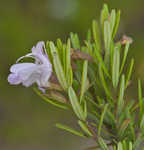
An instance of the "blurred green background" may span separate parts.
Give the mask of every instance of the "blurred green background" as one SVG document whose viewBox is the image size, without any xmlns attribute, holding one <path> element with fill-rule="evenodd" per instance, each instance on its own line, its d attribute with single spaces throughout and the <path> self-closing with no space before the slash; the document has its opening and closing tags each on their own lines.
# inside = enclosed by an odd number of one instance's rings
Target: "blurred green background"
<svg viewBox="0 0 144 150">
<path fill-rule="evenodd" d="M 122 13 L 119 35 L 126 34 L 133 38 L 134 42 L 130 50 L 130 56 L 135 57 L 136 61 L 135 60 L 134 82 L 137 77 L 144 79 L 144 45 L 143 47 L 144 39 L 144 8 L 143 10 L 144 1 L 142 0 L 88 0 L 0 0 L 0 149 L 5 150 L 76 150 L 74 149 L 81 150 L 94 144 L 90 141 L 84 140 L 64 132 L 55 127 L 55 123 L 59 122 L 74 126 L 73 125 L 73 120 L 75 117 L 71 112 L 67 112 L 56 108 L 45 102 L 35 94 L 31 88 L 25 88 L 21 86 L 10 86 L 7 82 L 7 78 L 10 66 L 14 63 L 17 58 L 28 53 L 32 46 L 36 44 L 37 41 L 42 40 L 54 40 L 59 37 L 64 40 L 68 37 L 71 31 L 78 32 L 81 39 L 84 39 L 87 30 L 91 25 L 92 19 L 99 19 L 100 11 L 104 2 L 108 3 L 110 8 L 116 8 L 121 9 Z M 136 92 L 132 92 L 132 95 L 136 95 Z"/>
</svg>

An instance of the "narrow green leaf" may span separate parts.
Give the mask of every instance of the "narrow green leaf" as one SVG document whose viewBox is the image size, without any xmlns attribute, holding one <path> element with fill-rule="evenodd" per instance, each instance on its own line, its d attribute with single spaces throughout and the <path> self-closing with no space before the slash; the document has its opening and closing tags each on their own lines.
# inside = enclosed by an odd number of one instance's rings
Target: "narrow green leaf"
<svg viewBox="0 0 144 150">
<path fill-rule="evenodd" d="M 121 141 L 120 143 L 119 141 L 117 150 L 123 150 L 123 147 Z"/>
<path fill-rule="evenodd" d="M 128 71 L 126 79 L 126 83 L 125 87 L 127 88 L 129 81 L 131 77 L 132 72 L 134 64 L 134 59 L 131 59 L 130 65 Z"/>
<path fill-rule="evenodd" d="M 144 106 L 143 101 L 142 91 L 141 82 L 142 81 L 138 80 L 138 93 L 139 107 L 139 119 L 141 120 L 143 113 Z"/>
<path fill-rule="evenodd" d="M 132 142 L 129 142 L 129 150 L 133 150 L 133 146 L 131 145 L 133 145 Z"/>
<path fill-rule="evenodd" d="M 87 116 L 88 111 L 87 110 L 87 104 L 85 100 L 84 103 L 84 110 L 83 108 L 84 112 L 84 118 L 88 117 Z"/>
<path fill-rule="evenodd" d="M 56 102 L 54 101 L 56 100 L 52 100 L 43 95 L 40 91 L 35 88 L 34 89 L 34 90 L 37 94 L 38 95 L 44 100 L 49 103 L 59 108 L 66 109 L 68 109 L 68 107 L 63 104 Z"/>
<path fill-rule="evenodd" d="M 115 128 L 116 122 L 115 116 L 112 111 L 111 113 L 111 110 L 107 109 L 106 118 L 105 116 L 105 120 L 109 125 L 110 123 L 112 127 Z"/>
<path fill-rule="evenodd" d="M 86 117 L 85 118 L 85 113 L 83 111 L 81 106 L 75 93 L 75 92 L 72 87 L 69 87 L 68 92 L 69 98 L 72 105 L 72 107 L 75 113 L 79 119 L 85 121 Z"/>
<path fill-rule="evenodd" d="M 136 137 L 135 132 L 135 128 L 132 116 L 130 110 L 128 110 L 128 115 L 127 113 L 128 116 L 127 117 L 131 119 L 131 120 L 129 124 L 131 137 L 131 141 L 135 141 Z"/>
<path fill-rule="evenodd" d="M 107 86 L 103 73 L 103 71 L 100 63 L 99 66 L 99 75 L 104 89 L 106 94 L 108 97 L 109 102 L 112 104 L 111 99 L 111 94 L 108 87 Z"/>
<path fill-rule="evenodd" d="M 127 40 L 126 46 L 125 44 L 124 55 L 122 61 L 121 67 L 120 70 L 120 75 L 122 73 L 126 60 L 129 48 L 130 44 Z"/>
<path fill-rule="evenodd" d="M 122 140 L 123 150 L 127 150 L 128 149 L 127 146 L 128 148 L 126 141 L 124 140 L 123 142 Z"/>
<path fill-rule="evenodd" d="M 65 63 L 66 69 L 66 78 L 69 85 L 70 87 L 72 84 L 72 80 L 71 82 L 72 78 L 73 75 L 72 74 L 71 61 L 71 48 L 70 39 L 68 39 L 66 49 L 66 65 Z"/>
<path fill-rule="evenodd" d="M 66 44 L 63 44 L 62 53 L 63 54 L 62 57 L 62 64 L 64 75 L 66 72 L 66 46 L 67 48 Z"/>
<path fill-rule="evenodd" d="M 49 43 L 51 52 L 53 59 L 54 68 L 58 79 L 60 83 L 64 90 L 67 90 L 68 88 L 68 87 L 65 76 L 63 70 L 59 57 L 55 46 L 53 43 L 54 42 L 51 42 Z"/>
<path fill-rule="evenodd" d="M 107 69 L 104 62 L 100 53 L 96 48 L 95 46 L 94 48 L 94 53 L 95 51 L 94 55 L 97 60 L 98 60 L 101 65 L 103 69 L 105 74 L 106 74 L 109 79 L 111 79 L 111 78 Z"/>
<path fill-rule="evenodd" d="M 81 137 L 86 137 L 83 135 L 84 134 L 79 131 L 77 131 L 67 126 L 57 123 L 56 126 L 56 127 L 61 129 L 64 130 L 65 130 L 73 134 Z"/>
<path fill-rule="evenodd" d="M 125 84 L 125 77 L 126 76 L 122 75 L 121 80 L 119 94 L 118 98 L 117 111 L 119 116 L 123 110 L 124 102 L 124 98 L 123 100 L 124 96 Z"/>
<path fill-rule="evenodd" d="M 104 24 L 104 38 L 105 52 L 105 63 L 108 64 L 109 64 L 110 60 L 110 51 L 111 37 L 111 29 L 109 21 L 105 21 Z"/>
<path fill-rule="evenodd" d="M 73 83 L 73 71 L 71 66 L 70 68 L 70 73 L 69 77 L 70 75 L 69 80 L 69 85 L 72 85 Z"/>
<path fill-rule="evenodd" d="M 114 144 L 113 149 L 113 150 L 117 150 L 116 146 Z"/>
<path fill-rule="evenodd" d="M 144 133 L 144 115 L 143 115 L 140 122 L 140 128 Z"/>
<path fill-rule="evenodd" d="M 107 69 L 104 62 L 102 57 L 100 51 L 97 49 L 95 43 L 93 46 L 94 50 L 92 49 L 92 45 L 86 41 L 85 42 L 85 43 L 88 49 L 90 55 L 94 57 L 95 59 L 94 60 L 96 64 L 99 62 L 100 63 L 101 63 L 103 69 L 108 78 L 111 79 L 111 78 Z M 98 62 L 96 61 L 98 60 Z"/>
<path fill-rule="evenodd" d="M 112 77 L 113 67 L 113 61 L 114 49 L 115 45 L 113 41 L 111 41 L 110 54 L 110 62 L 111 60 L 110 65 L 111 75 Z"/>
<path fill-rule="evenodd" d="M 87 72 L 88 66 L 88 62 L 86 59 L 83 64 L 83 68 L 82 75 L 81 84 L 80 97 L 80 104 L 82 102 L 83 96 L 87 88 Z"/>
<path fill-rule="evenodd" d="M 116 19 L 116 12 L 114 8 L 111 12 L 110 19 L 110 21 L 111 33 L 113 33 Z"/>
<path fill-rule="evenodd" d="M 51 41 L 47 41 L 46 44 L 46 49 L 48 56 L 49 59 L 51 63 L 53 63 L 52 58 L 52 56 L 50 51 L 49 42 Z"/>
<path fill-rule="evenodd" d="M 93 136 L 91 132 L 89 130 L 86 124 L 87 123 L 83 123 L 85 122 L 79 120 L 78 123 L 84 132 L 89 136 Z"/>
<path fill-rule="evenodd" d="M 72 45 L 75 50 L 80 49 L 80 42 L 77 34 L 75 34 L 71 32 L 70 34 L 70 38 L 72 43 Z"/>
<path fill-rule="evenodd" d="M 63 44 L 61 40 L 62 39 L 57 39 L 56 44 L 58 52 L 58 54 L 60 58 L 60 59 L 62 63 L 63 57 Z"/>
<path fill-rule="evenodd" d="M 92 23 L 92 26 L 93 36 L 97 49 L 100 50 L 101 48 L 100 34 L 98 25 L 97 21 L 94 20 Z"/>
<path fill-rule="evenodd" d="M 109 150 L 108 146 L 107 145 L 101 137 L 98 138 L 98 143 L 101 149 L 102 150 Z"/>
<path fill-rule="evenodd" d="M 121 44 L 119 43 L 117 43 L 114 48 L 113 60 L 112 73 L 112 79 L 113 87 L 116 88 L 117 88 L 119 81 L 119 74 L 120 60 L 120 52 Z"/>
<path fill-rule="evenodd" d="M 123 137 L 124 134 L 129 125 L 131 120 L 130 119 L 126 119 L 126 121 L 125 119 L 119 129 L 118 134 L 118 135 L 120 138 Z"/>
<path fill-rule="evenodd" d="M 109 12 L 107 4 L 104 4 L 103 8 L 101 12 L 101 15 L 100 20 L 102 28 L 102 32 L 104 33 L 104 22 L 108 19 L 109 15 Z"/>
<path fill-rule="evenodd" d="M 101 134 L 101 131 L 104 118 L 104 116 L 107 110 L 108 104 L 105 104 L 103 111 L 101 115 L 100 120 L 98 127 L 98 136 L 102 135 Z"/>
<path fill-rule="evenodd" d="M 113 40 L 117 32 L 119 25 L 120 20 L 120 16 L 121 12 L 119 11 L 118 10 L 116 17 L 116 19 L 114 29 L 112 34 L 112 38 Z"/>
</svg>

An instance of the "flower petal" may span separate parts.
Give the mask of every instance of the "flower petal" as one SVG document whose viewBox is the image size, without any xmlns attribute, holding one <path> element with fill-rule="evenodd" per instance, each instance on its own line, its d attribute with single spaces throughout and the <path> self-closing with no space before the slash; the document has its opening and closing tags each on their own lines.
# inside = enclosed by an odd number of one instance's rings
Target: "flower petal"
<svg viewBox="0 0 144 150">
<path fill-rule="evenodd" d="M 43 55 L 43 50 L 45 47 L 45 43 L 42 41 L 41 41 L 37 43 L 36 47 L 34 47 L 32 48 L 32 52 L 35 56 L 35 54 L 42 55 Z"/>
<path fill-rule="evenodd" d="M 51 71 L 50 68 L 45 68 L 45 71 L 42 72 L 40 80 L 41 86 L 44 87 L 46 86 L 49 79 L 52 73 L 52 69 Z"/>
<path fill-rule="evenodd" d="M 17 73 L 25 69 L 34 67 L 36 65 L 33 63 L 17 63 L 19 64 L 15 64 L 11 66 L 10 71 L 13 73 Z"/>
<path fill-rule="evenodd" d="M 32 74 L 33 74 L 34 77 L 35 75 L 35 73 L 40 74 L 41 73 L 41 69 L 40 66 L 32 63 L 18 63 L 20 64 L 16 64 L 11 67 L 10 71 L 13 73 L 19 74 L 18 75 L 22 82 L 23 81 L 28 80 L 28 77 L 29 79 Z"/>
<path fill-rule="evenodd" d="M 33 72 L 29 77 L 27 80 L 23 80 L 22 83 L 24 86 L 28 87 L 32 85 L 33 83 L 37 83 L 35 82 L 40 78 L 40 74 L 36 73 Z"/>
<path fill-rule="evenodd" d="M 21 83 L 20 77 L 16 74 L 15 73 L 11 73 L 8 77 L 8 82 L 11 84 L 16 85 Z"/>
</svg>

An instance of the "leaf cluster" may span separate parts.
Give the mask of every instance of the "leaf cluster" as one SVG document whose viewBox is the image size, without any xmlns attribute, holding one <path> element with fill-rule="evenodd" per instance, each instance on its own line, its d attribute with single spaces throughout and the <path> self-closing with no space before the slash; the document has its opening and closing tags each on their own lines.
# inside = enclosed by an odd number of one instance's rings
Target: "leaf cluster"
<svg viewBox="0 0 144 150">
<path fill-rule="evenodd" d="M 96 141 L 97 147 L 103 150 L 108 150 L 110 145 L 115 150 L 136 150 L 144 140 L 144 101 L 142 93 L 141 81 L 138 79 L 138 99 L 135 100 L 126 98 L 127 92 L 131 82 L 131 78 L 133 71 L 134 61 L 133 57 L 128 63 L 127 58 L 129 49 L 132 39 L 126 36 L 116 41 L 115 37 L 118 30 L 120 19 L 120 11 L 113 10 L 109 11 L 108 7 L 105 3 L 101 12 L 100 23 L 94 20 L 92 23 L 92 27 L 88 30 L 86 38 L 81 45 L 78 35 L 75 33 L 70 33 L 70 36 L 66 42 L 62 42 L 59 38 L 55 43 L 51 41 L 47 41 L 46 47 L 50 60 L 53 66 L 53 79 L 50 80 L 50 86 L 47 90 L 47 94 L 42 94 L 36 88 L 35 90 L 43 99 L 60 108 L 68 109 L 72 110 L 77 118 L 77 122 L 80 128 L 80 132 L 70 127 L 58 123 L 56 126 L 70 132 L 75 135 L 86 138 L 92 138 Z"/>
</svg>

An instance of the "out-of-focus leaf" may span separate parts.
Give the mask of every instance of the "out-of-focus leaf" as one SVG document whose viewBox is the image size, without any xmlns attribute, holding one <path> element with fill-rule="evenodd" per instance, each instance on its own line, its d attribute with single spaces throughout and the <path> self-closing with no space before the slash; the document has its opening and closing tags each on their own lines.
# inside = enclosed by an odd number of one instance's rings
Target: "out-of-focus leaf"
<svg viewBox="0 0 144 150">
<path fill-rule="evenodd" d="M 35 88 L 34 89 L 34 90 L 42 99 L 51 104 L 59 108 L 66 109 L 68 109 L 68 107 L 61 103 L 59 103 L 54 100 L 52 100 L 43 95 L 40 91 Z"/>
<path fill-rule="evenodd" d="M 119 127 L 118 136 L 121 137 L 122 137 L 125 131 L 130 123 L 130 119 L 125 119 L 127 120 L 124 120 L 120 128 Z"/>
<path fill-rule="evenodd" d="M 124 103 L 124 98 L 123 100 L 124 96 L 125 84 L 125 77 L 126 76 L 122 75 L 120 86 L 118 100 L 117 109 L 118 115 L 120 115 L 123 109 Z"/>
<path fill-rule="evenodd" d="M 66 73 L 66 77 L 68 85 L 71 86 L 72 84 L 72 79 L 73 81 L 72 77 L 73 79 L 73 74 L 71 66 L 71 48 L 70 39 L 68 39 L 66 49 L 66 65 L 65 63 L 66 69 L 65 68 Z"/>
<path fill-rule="evenodd" d="M 58 123 L 57 122 L 56 127 L 64 130 L 69 132 L 73 134 L 81 137 L 86 137 L 83 135 L 84 134 L 79 131 L 73 129 L 65 125 L 63 125 Z"/>
<path fill-rule="evenodd" d="M 80 42 L 77 34 L 75 32 L 75 34 L 71 32 L 70 35 L 70 40 L 71 38 L 72 45 L 75 50 L 80 49 Z"/>
<path fill-rule="evenodd" d="M 140 128 L 143 132 L 144 134 L 144 115 L 143 115 L 141 120 L 140 123 Z"/>
<path fill-rule="evenodd" d="M 142 91 L 141 82 L 142 81 L 138 80 L 138 93 L 139 107 L 139 120 L 141 120 L 143 115 L 144 104 L 143 100 Z"/>
<path fill-rule="evenodd" d="M 101 45 L 100 36 L 99 29 L 97 21 L 94 20 L 92 23 L 92 26 L 93 36 L 97 49 L 100 50 L 101 49 Z"/>
<path fill-rule="evenodd" d="M 103 125 L 104 116 L 107 110 L 108 104 L 105 104 L 104 108 L 100 117 L 100 121 L 98 127 L 98 136 L 102 135 L 101 134 L 102 125 Z"/>
<path fill-rule="evenodd" d="M 102 150 L 109 150 L 108 146 L 107 145 L 104 140 L 100 137 L 98 137 L 98 143 L 101 149 Z"/>
<path fill-rule="evenodd" d="M 72 107 L 75 113 L 79 119 L 85 121 L 86 117 L 85 118 L 85 113 L 84 113 L 82 108 L 75 93 L 75 92 L 72 87 L 69 87 L 68 92 L 69 98 L 72 105 Z"/>
<path fill-rule="evenodd" d="M 121 142 L 119 142 L 117 148 L 117 150 L 123 150 L 123 147 Z"/>
<path fill-rule="evenodd" d="M 115 89 L 118 85 L 119 81 L 119 74 L 120 60 L 120 52 L 121 44 L 119 43 L 117 43 L 114 48 L 113 60 L 112 73 L 112 80 L 113 86 Z"/>
<path fill-rule="evenodd" d="M 91 30 L 89 29 L 87 33 L 87 37 L 86 38 L 88 43 L 92 42 L 91 41 Z"/>
<path fill-rule="evenodd" d="M 61 61 L 62 64 L 64 75 L 66 71 L 66 44 L 63 44 L 62 53 L 63 54 L 62 57 L 62 63 Z"/>
<path fill-rule="evenodd" d="M 89 136 L 93 136 L 91 132 L 89 130 L 86 124 L 87 123 L 83 123 L 85 122 L 79 120 L 78 123 L 84 132 Z"/>
<path fill-rule="evenodd" d="M 128 145 L 125 140 L 121 142 L 123 146 L 123 150 L 127 150 L 128 149 Z"/>
<path fill-rule="evenodd" d="M 112 77 L 113 69 L 113 58 L 115 45 L 113 41 L 111 41 L 110 50 L 110 67 L 111 75 Z"/>
<path fill-rule="evenodd" d="M 110 61 L 110 51 L 111 37 L 111 29 L 109 21 L 105 21 L 104 24 L 104 38 L 105 52 L 105 56 L 104 60 L 105 58 L 105 62 L 107 65 Z"/>
<path fill-rule="evenodd" d="M 133 150 L 133 146 L 131 145 L 133 145 L 132 142 L 129 142 L 129 150 Z"/>
<path fill-rule="evenodd" d="M 108 98 L 106 99 L 113 105 L 112 101 L 111 100 L 111 94 L 108 87 L 107 86 L 103 73 L 102 67 L 100 63 L 99 66 L 99 74 L 101 81 L 102 84 L 106 94 Z"/>
<path fill-rule="evenodd" d="M 50 91 L 50 92 L 47 93 L 49 94 L 45 94 L 43 95 L 47 97 L 55 100 L 62 103 L 67 103 L 68 101 L 65 96 L 58 92 L 54 91 Z"/>
<path fill-rule="evenodd" d="M 81 84 L 80 97 L 80 104 L 82 102 L 83 96 L 87 88 L 87 72 L 88 66 L 88 62 L 86 59 L 83 64 L 83 70 L 82 75 Z"/>
<path fill-rule="evenodd" d="M 138 150 L 138 149 L 143 141 L 143 139 L 141 133 L 139 133 L 135 141 L 134 142 L 133 146 L 133 150 Z"/>
<path fill-rule="evenodd" d="M 130 111 L 128 111 L 127 117 L 130 118 L 131 122 L 130 120 L 129 126 L 131 137 L 131 141 L 135 141 L 136 137 L 135 132 L 135 123 L 132 121 L 135 119 L 133 119 Z"/>
<path fill-rule="evenodd" d="M 130 44 L 128 41 L 125 46 L 123 60 L 122 58 L 122 63 L 120 69 L 120 75 L 122 73 L 126 60 L 129 48 Z"/>
<path fill-rule="evenodd" d="M 94 55 L 97 60 L 98 60 L 101 65 L 102 69 L 103 67 L 104 72 L 110 80 L 111 78 L 107 69 L 104 62 L 100 53 L 96 48 L 95 46 L 94 48 L 94 53 L 95 51 Z"/>
<path fill-rule="evenodd" d="M 127 74 L 126 79 L 125 85 L 126 83 L 125 88 L 127 88 L 129 81 L 130 80 L 133 69 L 134 63 L 134 59 L 131 59 L 131 60 Z"/>
<path fill-rule="evenodd" d="M 100 20 L 102 28 L 102 32 L 104 33 L 104 22 L 108 19 L 109 15 L 109 12 L 107 4 L 104 4 L 103 8 L 101 12 L 101 15 Z"/>
<path fill-rule="evenodd" d="M 111 33 L 113 33 L 115 25 L 116 17 L 116 12 L 114 8 L 111 12 L 110 19 L 110 21 Z"/>
<path fill-rule="evenodd" d="M 84 113 L 83 111 L 84 114 L 85 119 L 86 118 L 88 113 L 87 110 L 87 104 L 85 100 L 84 102 L 84 107 L 83 105 L 84 109 L 83 107 Z"/>
<path fill-rule="evenodd" d="M 49 59 L 51 63 L 53 63 L 52 58 L 52 56 L 50 51 L 49 42 L 51 41 L 47 41 L 46 44 L 46 49 L 48 56 Z"/>
<path fill-rule="evenodd" d="M 56 44 L 58 52 L 61 62 L 62 62 L 63 58 L 63 44 L 61 40 L 62 39 L 57 39 Z"/>
<path fill-rule="evenodd" d="M 114 29 L 112 34 L 112 38 L 113 40 L 117 32 L 119 25 L 120 20 L 120 16 L 121 12 L 119 11 L 118 10 L 116 17 L 116 19 Z"/>
</svg>

